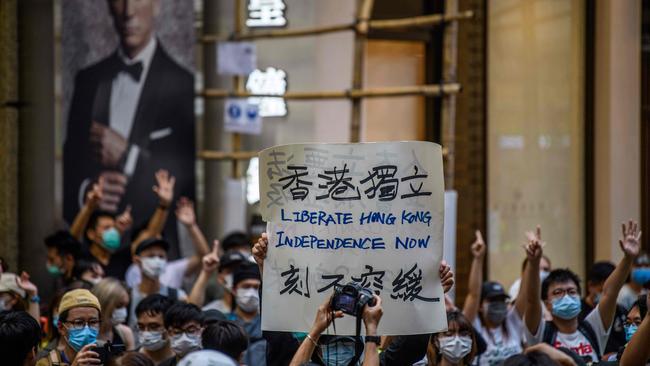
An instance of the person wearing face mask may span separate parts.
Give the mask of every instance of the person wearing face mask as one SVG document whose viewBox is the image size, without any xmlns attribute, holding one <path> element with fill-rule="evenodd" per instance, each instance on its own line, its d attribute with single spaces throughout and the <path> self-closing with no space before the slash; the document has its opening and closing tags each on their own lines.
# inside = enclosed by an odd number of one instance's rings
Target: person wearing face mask
<svg viewBox="0 0 650 366">
<path fill-rule="evenodd" d="M 91 291 L 98 299 L 103 310 L 102 314 L 102 323 L 99 332 L 98 339 L 104 341 L 108 341 L 117 346 L 124 345 L 127 351 L 135 349 L 135 342 L 132 330 L 124 324 L 128 314 L 127 307 L 129 303 L 129 297 L 126 290 L 119 281 L 109 277 L 102 280 L 93 287 Z"/>
<path fill-rule="evenodd" d="M 486 250 L 486 245 L 479 230 L 475 232 L 476 238 L 471 247 L 473 258 L 469 280 L 469 291 L 464 303 L 463 314 L 473 325 L 487 344 L 487 350 L 477 357 L 477 366 L 497 364 L 511 356 L 523 352 L 523 323 L 522 318 L 526 308 L 526 296 L 519 296 L 512 307 L 508 309 L 507 301 L 509 297 L 502 285 L 496 282 L 483 282 L 483 266 Z M 525 275 L 523 279 L 524 287 L 528 279 Z"/>
<path fill-rule="evenodd" d="M 41 333 L 41 329 L 38 323 L 27 313 L 23 311 L 9 311 L 5 312 L 0 312 L 0 355 L 2 355 L 2 365 L 9 365 L 32 366 L 37 363 L 37 352 Z"/>
<path fill-rule="evenodd" d="M 646 315 L 650 306 L 650 296 L 643 294 L 637 301 L 628 314 L 626 321 L 626 334 L 627 344 L 625 349 L 619 357 L 620 361 L 619 366 L 634 366 L 642 364 L 650 365 L 650 347 L 648 347 L 648 339 L 650 339 L 650 317 Z"/>
<path fill-rule="evenodd" d="M 203 314 L 200 309 L 196 305 L 182 302 L 177 302 L 168 308 L 164 316 L 164 324 L 170 340 L 170 345 L 173 352 L 174 356 L 162 362 L 160 366 L 175 366 L 184 357 L 191 352 L 200 350 L 202 347 L 202 340 L 201 335 L 203 331 Z"/>
<path fill-rule="evenodd" d="M 557 348 L 564 347 L 576 352 L 579 356 L 595 362 L 600 361 L 608 339 L 616 308 L 616 298 L 630 271 L 634 260 L 640 251 L 640 241 L 641 234 L 636 223 L 630 221 L 627 225 L 623 224 L 623 236 L 619 241 L 619 245 L 624 255 L 614 271 L 605 281 L 600 301 L 584 321 L 579 321 L 578 316 L 580 312 L 580 281 L 576 274 L 567 269 L 557 269 L 551 272 L 541 285 L 537 276 L 532 276 L 526 291 L 528 303 L 525 315 L 526 333 L 529 346 L 543 342 Z M 539 229 L 537 235 L 529 240 L 526 250 L 529 261 L 528 270 L 538 273 L 543 244 Z M 553 320 L 544 323 L 539 302 L 540 286 L 541 295 L 545 305 L 552 314 Z"/>
<path fill-rule="evenodd" d="M 621 359 L 629 343 L 638 331 L 644 320 L 647 314 L 648 308 L 648 300 L 647 295 L 641 295 L 626 315 L 624 325 L 624 333 L 625 341 L 623 345 L 619 348 L 618 352 L 607 355 L 602 359 L 609 361 L 600 363 L 604 365 L 617 365 L 617 361 Z"/>
<path fill-rule="evenodd" d="M 86 283 L 88 286 L 88 288 L 91 288 L 102 280 L 105 276 L 102 266 L 96 261 L 90 258 L 85 258 L 77 261 L 74 271 L 76 280 Z M 73 281 L 71 284 L 75 282 Z"/>
<path fill-rule="evenodd" d="M 63 351 L 52 350 L 48 355 L 37 362 L 37 366 L 50 366 L 55 365 L 59 366 L 100 364 L 99 355 L 94 351 L 101 321 L 101 307 L 99 301 L 90 291 L 83 289 L 76 289 L 65 293 L 59 305 L 59 316 L 58 329 L 65 344 Z"/>
<path fill-rule="evenodd" d="M 47 258 L 46 267 L 49 274 L 56 277 L 61 281 L 57 284 L 57 288 L 69 285 L 75 279 L 74 274 L 74 270 L 76 263 L 80 256 L 81 252 L 81 245 L 68 231 L 60 230 L 50 235 L 44 239 L 45 245 L 47 249 Z"/>
<path fill-rule="evenodd" d="M 160 284 L 160 276 L 166 265 L 167 261 L 167 253 L 169 249 L 169 244 L 166 240 L 158 238 L 150 238 L 140 242 L 135 252 L 134 261 L 139 266 L 143 276 L 139 285 L 132 288 L 130 294 L 131 300 L 129 312 L 129 325 L 133 331 L 137 333 L 137 319 L 135 313 L 135 309 L 138 303 L 148 295 L 159 294 L 169 297 L 173 301 L 180 300 L 185 301 L 188 295 L 181 289 L 173 288 Z"/>
<path fill-rule="evenodd" d="M 243 327 L 249 338 L 249 346 L 243 356 L 243 363 L 249 365 L 266 365 L 266 352 L 267 344 L 262 335 L 261 327 L 260 304 L 259 292 L 261 285 L 261 277 L 259 267 L 252 263 L 243 263 L 237 268 L 233 274 L 233 292 L 235 296 L 235 310 L 227 315 L 228 320 L 233 321 Z"/>
<path fill-rule="evenodd" d="M 470 365 L 476 354 L 477 350 L 474 331 L 470 322 L 461 312 L 455 311 L 447 312 L 448 330 L 437 334 L 431 335 L 427 350 L 427 358 L 429 366 L 453 366 Z"/>
<path fill-rule="evenodd" d="M 129 249 L 128 245 L 122 245 L 122 234 L 118 229 L 116 223 L 116 216 L 110 213 L 103 211 L 95 211 L 90 218 L 86 231 L 86 244 L 83 246 L 81 258 L 96 262 L 100 264 L 106 276 L 123 280 L 126 271 L 131 261 Z"/>
<path fill-rule="evenodd" d="M 203 307 L 203 311 L 214 309 L 226 314 L 230 313 L 234 310 L 235 300 L 233 293 L 233 273 L 240 264 L 249 262 L 248 258 L 243 254 L 237 250 L 229 250 L 219 258 L 219 266 L 217 274 L 217 281 L 224 291 L 222 297 L 207 304 Z M 205 294 L 205 285 L 203 285 L 203 292 L 199 286 L 197 289 L 198 295 Z M 194 286 L 196 287 L 201 285 L 198 279 Z M 192 293 L 194 293 L 194 289 L 193 287 Z"/>
<path fill-rule="evenodd" d="M 617 300 L 618 304 L 628 311 L 640 295 L 648 293 L 648 287 L 650 287 L 650 258 L 645 252 L 636 258 L 633 264 L 631 274 L 628 282 L 624 285 L 619 294 Z"/>
<path fill-rule="evenodd" d="M 583 321 L 587 316 L 597 305 L 600 301 L 602 294 L 604 284 L 606 280 L 615 270 L 615 265 L 609 262 L 605 261 L 594 263 L 587 274 L 587 295 L 582 299 L 581 306 L 581 311 L 578 320 Z M 607 354 L 618 351 L 618 349 L 626 344 L 624 327 L 627 311 L 621 306 L 617 304 L 614 320 L 610 334 L 604 353 Z"/>
<path fill-rule="evenodd" d="M 146 355 L 153 361 L 155 365 L 159 365 L 164 361 L 174 357 L 174 356 L 164 324 L 164 316 L 167 310 L 172 306 L 173 302 L 165 296 L 154 294 L 146 297 L 137 305 L 136 310 L 138 334 L 138 338 L 140 346 L 140 352 Z"/>
<path fill-rule="evenodd" d="M 23 271 L 19 277 L 13 273 L 2 273 L 0 280 L 0 311 L 7 310 L 25 310 L 38 321 L 40 321 L 40 298 L 38 295 L 38 289 L 30 280 L 30 275 Z"/>
</svg>

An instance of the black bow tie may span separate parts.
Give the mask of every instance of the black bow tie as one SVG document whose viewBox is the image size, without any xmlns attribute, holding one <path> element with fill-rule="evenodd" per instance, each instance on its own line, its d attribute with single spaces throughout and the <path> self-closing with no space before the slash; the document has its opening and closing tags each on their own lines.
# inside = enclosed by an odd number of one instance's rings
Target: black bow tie
<svg viewBox="0 0 650 366">
<path fill-rule="evenodd" d="M 139 82 L 143 69 L 143 63 L 139 62 L 132 64 L 129 65 L 123 62 L 122 62 L 120 67 L 118 71 L 121 72 L 125 72 L 131 76 L 136 82 Z"/>
</svg>

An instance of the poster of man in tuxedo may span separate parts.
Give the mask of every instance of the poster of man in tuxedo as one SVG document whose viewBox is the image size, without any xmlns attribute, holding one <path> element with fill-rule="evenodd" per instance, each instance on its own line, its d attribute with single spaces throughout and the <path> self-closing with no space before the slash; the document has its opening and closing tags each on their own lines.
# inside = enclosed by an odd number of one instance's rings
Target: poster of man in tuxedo
<svg viewBox="0 0 650 366">
<path fill-rule="evenodd" d="M 119 214 L 130 204 L 135 225 L 146 222 L 158 205 L 157 197 L 152 191 L 157 169 L 167 169 L 176 179 L 174 198 L 184 196 L 195 199 L 194 59 L 193 1 L 153 0 L 67 0 L 62 2 L 62 38 L 64 139 L 63 156 L 64 218 L 70 224 L 82 205 L 86 193 L 98 179 L 103 178 L 102 210 Z M 173 243 L 177 242 L 176 218 L 170 213 L 164 233 L 165 237 Z M 170 254 L 176 256 L 178 248 L 174 243 Z"/>
</svg>

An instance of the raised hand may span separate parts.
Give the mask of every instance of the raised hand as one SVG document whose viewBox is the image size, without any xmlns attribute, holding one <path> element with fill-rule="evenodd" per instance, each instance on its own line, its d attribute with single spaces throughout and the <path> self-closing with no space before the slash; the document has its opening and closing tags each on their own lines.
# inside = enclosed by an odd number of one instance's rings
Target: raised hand
<svg viewBox="0 0 650 366">
<path fill-rule="evenodd" d="M 486 245 L 482 236 L 481 232 L 477 229 L 475 232 L 475 237 L 476 237 L 474 242 L 471 246 L 471 251 L 474 258 L 480 259 L 484 258 L 486 251 Z"/>
<path fill-rule="evenodd" d="M 266 257 L 268 248 L 268 237 L 266 233 L 262 233 L 261 237 L 255 245 L 253 246 L 252 251 L 253 256 L 260 269 L 260 272 L 263 273 L 263 269 L 264 261 Z"/>
<path fill-rule="evenodd" d="M 188 227 L 194 225 L 196 222 L 196 217 L 193 202 L 186 197 L 181 197 L 177 203 L 176 216 L 179 221 Z"/>
<path fill-rule="evenodd" d="M 127 205 L 125 211 L 116 218 L 116 229 L 122 234 L 123 234 L 131 228 L 133 223 L 133 219 L 131 213 L 131 205 Z"/>
<path fill-rule="evenodd" d="M 375 300 L 375 306 L 370 306 L 369 304 L 364 307 L 362 315 L 364 323 L 366 327 L 366 335 L 376 335 L 377 328 L 380 320 L 383 315 L 383 309 L 381 305 L 382 301 L 380 297 L 376 295 L 373 295 Z"/>
<path fill-rule="evenodd" d="M 175 177 L 169 174 L 168 170 L 161 169 L 156 172 L 155 177 L 157 182 L 157 186 L 153 186 L 153 191 L 158 195 L 161 205 L 169 206 L 172 201 L 173 197 L 173 193 L 175 182 Z"/>
<path fill-rule="evenodd" d="M 127 178 L 124 174 L 114 171 L 103 171 L 98 178 L 99 186 L 99 208 L 106 211 L 112 212 L 116 212 L 122 198 L 126 191 Z"/>
<path fill-rule="evenodd" d="M 441 263 L 439 270 L 439 274 L 444 293 L 446 293 L 450 291 L 454 284 L 454 280 L 453 273 L 450 266 L 443 260 Z"/>
<path fill-rule="evenodd" d="M 90 141 L 93 146 L 93 150 L 97 161 L 107 168 L 118 168 L 128 149 L 128 142 L 124 137 L 114 130 L 103 124 L 93 121 L 90 130 Z"/>
<path fill-rule="evenodd" d="M 340 311 L 332 311 L 330 307 L 331 297 L 329 297 L 319 306 L 310 334 L 313 336 L 319 336 L 331 323 L 335 318 L 343 318 L 343 312 L 339 310 Z"/>
<path fill-rule="evenodd" d="M 640 245 L 641 231 L 639 230 L 637 222 L 629 219 L 627 227 L 625 223 L 622 223 L 622 239 L 619 240 L 619 244 L 624 253 L 626 257 L 635 258 L 639 255 L 640 251 Z"/>
<path fill-rule="evenodd" d="M 93 207 L 98 207 L 101 203 L 103 199 L 104 177 L 100 176 L 98 182 L 93 185 L 91 190 L 86 193 L 86 202 Z"/>
<path fill-rule="evenodd" d="M 220 262 L 218 254 L 220 243 L 218 240 L 214 240 L 213 244 L 213 248 L 211 252 L 203 256 L 202 263 L 202 269 L 207 273 L 213 273 L 218 269 Z"/>
<path fill-rule="evenodd" d="M 21 277 L 16 277 L 16 282 L 19 287 L 24 290 L 30 296 L 34 296 L 38 294 L 38 289 L 35 284 L 34 284 L 30 281 L 30 277 L 28 273 L 24 271 L 23 271 L 20 276 Z"/>
<path fill-rule="evenodd" d="M 543 252 L 543 247 L 545 244 L 542 239 L 541 227 L 538 225 L 535 232 L 527 231 L 526 235 L 528 242 L 525 246 L 527 257 L 529 261 L 535 261 L 537 264 L 541 260 Z"/>
</svg>

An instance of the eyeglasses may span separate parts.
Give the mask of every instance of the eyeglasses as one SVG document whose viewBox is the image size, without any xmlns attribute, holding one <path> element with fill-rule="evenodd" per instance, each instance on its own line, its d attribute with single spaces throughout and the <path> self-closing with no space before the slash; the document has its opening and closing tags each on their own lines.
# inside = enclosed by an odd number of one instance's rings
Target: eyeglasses
<svg viewBox="0 0 650 366">
<path fill-rule="evenodd" d="M 82 319 L 74 319 L 76 320 L 68 321 L 64 322 L 64 324 L 71 324 L 71 328 L 74 329 L 83 329 L 86 325 L 90 328 L 99 329 L 101 322 L 101 320 L 97 319 L 91 319 L 87 321 Z"/>
<path fill-rule="evenodd" d="M 562 297 L 566 295 L 567 294 L 571 296 L 575 296 L 579 294 L 577 288 L 573 287 L 574 288 L 557 288 L 552 291 L 552 296 L 555 297 Z"/>
<path fill-rule="evenodd" d="M 194 326 L 191 326 L 185 329 L 173 328 L 172 327 L 169 331 L 169 335 L 172 336 L 180 335 L 184 333 L 188 335 L 189 336 L 195 336 L 200 334 L 202 330 L 202 328 Z"/>
<path fill-rule="evenodd" d="M 159 331 L 163 329 L 163 325 L 159 323 L 150 323 L 146 324 L 142 323 L 138 323 L 137 327 L 140 332 L 148 331 L 155 332 Z"/>
</svg>

